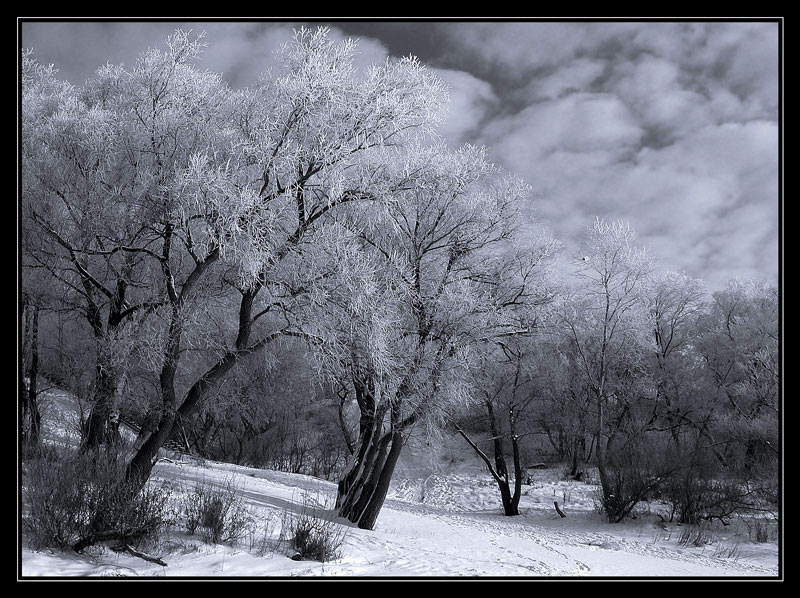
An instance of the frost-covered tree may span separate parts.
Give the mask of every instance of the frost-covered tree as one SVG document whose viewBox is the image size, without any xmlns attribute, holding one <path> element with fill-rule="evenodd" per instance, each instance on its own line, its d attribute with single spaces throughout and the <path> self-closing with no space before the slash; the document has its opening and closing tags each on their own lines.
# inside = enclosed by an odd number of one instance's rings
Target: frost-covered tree
<svg viewBox="0 0 800 598">
<path fill-rule="evenodd" d="M 696 426 L 697 404 L 698 382 L 702 368 L 696 350 L 699 334 L 698 319 L 705 308 L 705 286 L 701 280 L 691 278 L 681 273 L 667 271 L 654 276 L 647 292 L 647 299 L 650 323 L 653 332 L 654 348 L 650 369 L 654 380 L 656 396 L 653 418 L 654 424 L 658 429 L 670 432 L 675 440 L 679 442 L 682 430 Z"/>
<path fill-rule="evenodd" d="M 683 466 L 666 485 L 664 495 L 673 504 L 673 513 L 683 522 L 696 523 L 713 517 L 724 521 L 735 513 L 770 510 L 777 508 L 777 486 L 780 451 L 779 436 L 779 350 L 778 292 L 774 287 L 752 282 L 734 282 L 702 303 L 702 308 L 677 327 L 685 342 L 674 350 L 661 352 L 655 369 L 658 393 L 659 418 L 654 419 L 654 428 L 669 433 L 676 460 Z M 675 285 L 676 289 L 690 290 L 691 286 Z M 681 304 L 673 301 L 673 308 Z"/>
<path fill-rule="evenodd" d="M 518 178 L 504 174 L 486 160 L 484 150 L 468 146 L 454 151 L 435 143 L 394 153 L 383 170 L 376 201 L 368 210 L 342 212 L 337 217 L 338 230 L 332 231 L 330 261 L 333 272 L 329 278 L 319 335 L 325 341 L 316 345 L 323 365 L 344 394 L 343 404 L 354 401 L 358 422 L 351 443 L 354 452 L 349 469 L 338 485 L 337 512 L 362 528 L 373 529 L 402 447 L 414 428 L 440 425 L 449 410 L 470 400 L 469 373 L 476 344 L 519 331 L 519 322 L 510 311 L 527 290 L 507 254 L 518 221 L 516 209 L 528 190 Z"/>
<path fill-rule="evenodd" d="M 27 162 L 23 202 L 37 211 L 31 218 L 60 246 L 58 258 L 74 272 L 69 279 L 56 267 L 53 274 L 84 293 L 90 311 L 130 317 L 139 333 L 135 341 L 114 334 L 110 354 L 123 344 L 158 378 L 158 397 L 147 429 L 129 466 L 128 476 L 142 482 L 148 477 L 158 450 L 174 431 L 180 419 L 189 415 L 236 364 L 283 336 L 305 334 L 296 324 L 318 275 L 313 238 L 333 212 L 342 205 L 372 201 L 371 183 L 383 166 L 375 156 L 381 147 L 400 146 L 412 137 L 429 132 L 441 117 L 445 88 L 414 59 L 404 59 L 356 72 L 352 64 L 357 45 L 351 41 L 333 42 L 325 29 L 300 31 L 279 53 L 283 70 L 265 74 L 259 84 L 244 90 L 232 91 L 217 74 L 202 71 L 193 64 L 203 50 L 203 36 L 179 31 L 167 40 L 166 49 L 148 49 L 130 69 L 105 65 L 84 89 L 66 88 L 68 98 L 46 96 L 45 109 L 23 110 L 23 152 L 34 155 Z M 66 132 L 49 142 L 57 125 Z M 69 236 L 64 231 L 64 214 L 69 215 Z M 104 340 L 113 327 L 103 327 Z"/>
<path fill-rule="evenodd" d="M 580 262 L 575 274 L 578 282 L 574 296 L 563 304 L 562 319 L 568 340 L 567 354 L 572 365 L 579 374 L 593 413 L 591 428 L 594 444 L 594 454 L 603 493 L 603 505 L 610 520 L 621 521 L 661 474 L 633 480 L 631 476 L 652 468 L 650 463 L 635 464 L 629 461 L 632 455 L 646 456 L 652 453 L 652 447 L 646 449 L 642 429 L 647 420 L 647 406 L 640 400 L 651 392 L 643 358 L 653 345 L 647 317 L 646 291 L 652 270 L 652 263 L 647 251 L 636 246 L 634 230 L 626 223 L 596 219 L 587 232 L 585 259 Z"/>
<path fill-rule="evenodd" d="M 511 334 L 490 335 L 489 342 L 479 342 L 475 348 L 470 378 L 473 389 L 472 403 L 466 414 L 458 413 L 451 418 L 456 430 L 482 460 L 498 487 L 505 516 L 518 515 L 523 482 L 526 475 L 523 451 L 524 439 L 536 431 L 533 425 L 533 414 L 543 399 L 548 372 L 546 366 L 551 351 L 547 331 L 550 305 L 554 297 L 556 286 L 550 276 L 549 264 L 558 252 L 558 244 L 550 239 L 541 239 L 532 244 L 523 254 L 513 256 L 506 264 L 514 264 L 513 273 L 503 282 L 508 290 L 516 289 L 502 305 L 509 319 L 516 318 L 518 330 Z M 488 432 L 487 440 L 474 432 Z M 466 427 L 468 421 L 472 431 Z"/>
<path fill-rule="evenodd" d="M 718 444 L 717 453 L 722 459 L 726 468 L 738 471 L 746 477 L 774 474 L 780 452 L 778 436 L 780 407 L 780 393 L 778 290 L 773 286 L 752 282 L 733 281 L 724 289 L 715 293 L 707 312 L 700 321 L 700 337 L 697 342 L 697 348 L 702 358 L 716 409 L 714 416 L 714 442 Z"/>
<path fill-rule="evenodd" d="M 47 295 L 57 309 L 75 311 L 86 321 L 94 339 L 94 386 L 92 408 L 84 438 L 86 446 L 96 446 L 110 438 L 109 421 L 112 416 L 114 395 L 124 376 L 124 359 L 113 349 L 127 320 L 146 306 L 129 290 L 139 284 L 141 256 L 136 249 L 144 221 L 141 205 L 128 199 L 138 169 L 132 168 L 126 155 L 124 123 L 115 107 L 120 91 L 104 84 L 99 77 L 80 89 L 58 80 L 56 69 L 38 64 L 29 51 L 22 56 L 22 240 L 23 288 L 37 287 L 35 293 L 40 299 Z"/>
</svg>

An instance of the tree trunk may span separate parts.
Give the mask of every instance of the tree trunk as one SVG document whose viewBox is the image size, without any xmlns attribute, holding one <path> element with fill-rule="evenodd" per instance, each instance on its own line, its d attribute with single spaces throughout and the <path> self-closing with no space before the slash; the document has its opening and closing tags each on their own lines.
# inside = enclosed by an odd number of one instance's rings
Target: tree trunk
<svg viewBox="0 0 800 598">
<path fill-rule="evenodd" d="M 360 453 L 366 453 L 365 463 L 361 464 L 356 462 L 350 472 L 340 484 L 336 503 L 339 507 L 339 515 L 358 525 L 359 528 L 372 530 L 385 500 L 391 479 L 402 449 L 403 439 L 401 432 L 386 433 L 379 438 L 372 437 L 372 441 L 367 449 L 360 447 Z"/>
<path fill-rule="evenodd" d="M 505 516 L 514 516 L 519 514 L 517 505 L 515 505 L 511 492 L 509 482 L 507 478 L 502 478 L 497 480 L 498 488 L 499 486 Z"/>
<path fill-rule="evenodd" d="M 519 437 L 517 436 L 514 424 L 512 422 L 512 447 L 515 479 L 514 484 L 514 493 L 511 502 L 511 512 L 505 514 L 510 515 L 519 515 L 519 504 L 521 496 L 522 484 L 522 472 L 520 452 L 519 441 Z"/>
<path fill-rule="evenodd" d="M 352 513 L 356 513 L 356 520 L 369 496 L 368 486 L 371 482 L 377 486 L 377 477 L 385 459 L 390 438 L 388 434 L 380 437 L 376 433 L 364 438 L 363 444 L 358 453 L 363 455 L 363 459 L 355 461 L 347 475 L 339 483 L 336 503 L 340 516 L 351 519 Z M 360 507 L 358 506 L 363 494 L 365 498 Z"/>
<path fill-rule="evenodd" d="M 92 407 L 86 423 L 86 428 L 82 444 L 82 450 L 97 449 L 103 444 L 112 444 L 114 440 L 111 421 L 114 400 L 118 382 L 107 368 L 102 364 L 98 364 L 96 370 L 94 395 L 92 401 Z"/>
<path fill-rule="evenodd" d="M 358 449 L 353 456 L 350 468 L 338 485 L 336 505 L 339 515 L 358 525 L 362 529 L 373 529 L 378 515 L 385 499 L 390 481 L 399 456 L 403 441 L 400 429 L 395 426 L 396 413 L 392 412 L 393 430 L 383 434 L 384 419 L 389 408 L 388 403 L 377 405 L 375 384 L 369 374 L 352 376 L 355 395 L 360 411 Z"/>
<path fill-rule="evenodd" d="M 578 450 L 579 452 L 578 440 L 579 439 L 575 438 L 572 449 L 572 463 L 569 476 L 574 479 L 577 477 L 579 469 L 579 465 Z"/>
<path fill-rule="evenodd" d="M 144 442 L 128 464 L 125 474 L 125 478 L 137 491 L 143 487 L 149 478 L 159 450 L 164 445 L 171 435 L 176 422 L 178 405 L 175 390 L 175 380 L 178 364 L 182 331 L 180 308 L 177 303 L 173 303 L 164 360 L 159 377 L 160 391 L 162 406 L 160 417 L 156 428 Z"/>
<path fill-rule="evenodd" d="M 86 428 L 81 448 L 85 450 L 98 448 L 103 444 L 113 445 L 118 439 L 118 412 L 121 392 L 126 376 L 125 372 L 120 372 L 118 367 L 111 365 L 103 355 L 103 350 L 98 350 L 95 380 L 95 387 L 91 410 L 86 423 Z M 124 311 L 128 283 L 124 277 L 117 278 L 115 291 L 111 298 L 106 326 L 102 324 L 99 307 L 95 305 L 90 310 L 89 320 L 94 332 L 98 348 L 117 331 L 125 318 Z M 128 264 L 129 271 L 133 264 Z"/>
<path fill-rule="evenodd" d="M 38 362 L 39 358 L 38 343 L 39 307 L 32 306 L 29 313 L 28 334 L 28 340 L 30 355 L 30 361 L 22 381 L 23 417 L 23 427 L 24 433 L 23 437 L 27 445 L 33 447 L 39 445 L 41 433 L 41 416 L 38 404 Z M 26 389 L 25 381 L 26 377 L 28 382 Z"/>
<path fill-rule="evenodd" d="M 156 461 L 157 453 L 170 437 L 176 420 L 175 398 L 174 391 L 171 387 L 165 391 L 162 387 L 162 399 L 164 403 L 164 408 L 156 428 L 144 442 L 131 460 L 127 467 L 125 477 L 127 481 L 132 483 L 137 489 L 141 489 L 148 480 Z"/>
<path fill-rule="evenodd" d="M 391 448 L 389 454 L 381 470 L 377 485 L 358 522 L 359 528 L 373 530 L 378 515 L 387 495 L 390 482 L 402 448 L 403 442 L 402 434 L 398 432 L 393 433 Z"/>
</svg>

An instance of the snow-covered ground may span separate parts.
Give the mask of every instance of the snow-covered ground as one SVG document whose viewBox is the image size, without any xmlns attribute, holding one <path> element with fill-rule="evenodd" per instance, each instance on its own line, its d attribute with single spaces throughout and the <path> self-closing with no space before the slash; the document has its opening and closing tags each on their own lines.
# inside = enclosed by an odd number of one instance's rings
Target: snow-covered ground
<svg viewBox="0 0 800 598">
<path fill-rule="evenodd" d="M 259 550 L 259 538 L 276 539 L 288 512 L 316 506 L 323 515 L 333 502 L 335 484 L 312 477 L 188 459 L 158 462 L 153 482 L 168 481 L 176 495 L 190 491 L 199 480 L 208 486 L 234 486 L 259 527 L 233 545 L 209 545 L 179 529 L 169 532 L 155 553 L 167 563 L 166 567 L 101 547 L 93 547 L 82 554 L 30 550 L 22 536 L 20 572 L 23 578 L 46 576 L 67 577 L 114 576 L 205 578 L 211 577 L 234 578 L 348 577 L 353 578 L 576 578 L 727 578 L 780 579 L 778 542 L 754 543 L 743 523 L 709 529 L 706 544 L 695 546 L 679 542 L 687 527 L 661 521 L 652 509 L 623 524 L 609 524 L 596 512 L 594 497 L 598 486 L 564 479 L 560 467 L 534 471 L 533 484 L 524 487 L 520 517 L 503 517 L 497 488 L 479 464 L 466 459 L 452 470 L 414 460 L 412 452 L 398 470 L 374 531 L 359 530 L 341 519 L 335 520 L 347 528 L 339 559 L 323 563 L 309 560 L 292 560 L 292 551 L 275 541 L 266 552 Z M 555 500 L 568 516 L 561 518 L 552 506 Z"/>
</svg>

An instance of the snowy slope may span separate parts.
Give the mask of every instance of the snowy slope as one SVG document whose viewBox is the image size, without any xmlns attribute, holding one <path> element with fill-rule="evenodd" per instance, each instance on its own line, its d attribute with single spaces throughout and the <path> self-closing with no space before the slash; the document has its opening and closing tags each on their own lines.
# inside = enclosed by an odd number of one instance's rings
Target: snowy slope
<svg viewBox="0 0 800 598">
<path fill-rule="evenodd" d="M 400 469 L 373 532 L 348 526 L 341 558 L 327 563 L 291 560 L 290 551 L 276 547 L 260 557 L 245 537 L 236 546 L 206 545 L 176 529 L 164 540 L 158 554 L 167 563 L 166 567 L 96 546 L 83 555 L 30 551 L 22 537 L 21 576 L 115 576 L 259 578 L 328 577 L 416 579 L 423 578 L 594 578 L 598 577 L 669 578 L 779 578 L 779 553 L 777 543 L 752 543 L 739 525 L 716 531 L 705 546 L 680 547 L 681 527 L 673 524 L 662 526 L 654 515 L 644 514 L 630 523 L 611 525 L 595 512 L 592 497 L 597 488 L 580 482 L 560 480 L 559 469 L 537 471 L 533 485 L 526 486 L 519 517 L 503 517 L 497 490 L 487 474 L 478 467 L 460 467 L 458 472 Z M 153 481 L 168 480 L 178 492 L 192 488 L 197 481 L 222 487 L 233 482 L 253 516 L 269 534 L 277 535 L 284 515 L 315 502 L 322 510 L 333 503 L 335 484 L 311 477 L 223 464 L 187 461 L 158 463 Z M 568 515 L 562 519 L 552 507 L 555 499 Z"/>
</svg>

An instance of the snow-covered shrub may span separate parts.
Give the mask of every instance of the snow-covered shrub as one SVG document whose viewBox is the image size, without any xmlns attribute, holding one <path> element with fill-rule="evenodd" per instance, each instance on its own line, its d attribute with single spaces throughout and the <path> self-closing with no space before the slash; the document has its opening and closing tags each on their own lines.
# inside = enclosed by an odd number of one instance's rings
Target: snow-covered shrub
<svg viewBox="0 0 800 598">
<path fill-rule="evenodd" d="M 340 558 L 341 554 L 341 548 L 347 535 L 347 528 L 335 521 L 333 515 L 323 512 L 317 508 L 309 505 L 309 501 L 306 496 L 302 510 L 297 514 L 286 511 L 284 518 L 282 534 L 288 541 L 291 547 L 295 552 L 292 558 L 298 559 L 309 559 L 321 562 L 326 562 Z"/>
<path fill-rule="evenodd" d="M 768 513 L 776 509 L 772 491 L 769 486 L 736 479 L 730 479 L 720 476 L 715 479 L 705 476 L 704 472 L 693 469 L 689 469 L 677 476 L 673 476 L 665 487 L 662 496 L 671 506 L 671 517 L 682 523 L 698 524 L 703 521 L 718 520 L 726 522 L 735 515 L 749 512 Z"/>
<path fill-rule="evenodd" d="M 185 527 L 190 534 L 199 533 L 204 542 L 216 544 L 231 544 L 244 537 L 253 524 L 253 518 L 244 505 L 235 485 L 229 480 L 222 489 L 216 489 L 205 483 L 198 483 L 192 492 L 184 498 L 181 511 L 184 516 Z"/>
<path fill-rule="evenodd" d="M 248 550 L 260 557 L 274 553 L 278 548 L 280 544 L 280 538 L 276 532 L 280 523 L 279 517 L 274 515 L 270 515 L 258 525 L 252 525 L 248 531 Z"/>
<path fill-rule="evenodd" d="M 25 463 L 23 483 L 24 504 L 27 511 L 22 521 L 31 547 L 36 549 L 51 548 L 80 550 L 91 545 L 104 542 L 141 547 L 152 547 L 172 522 L 170 503 L 171 491 L 167 486 L 148 485 L 137 491 L 124 481 L 124 461 L 114 454 L 85 454 L 70 452 L 60 454 L 54 451 L 49 451 Z"/>
</svg>

